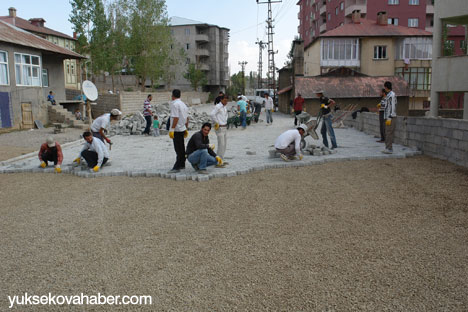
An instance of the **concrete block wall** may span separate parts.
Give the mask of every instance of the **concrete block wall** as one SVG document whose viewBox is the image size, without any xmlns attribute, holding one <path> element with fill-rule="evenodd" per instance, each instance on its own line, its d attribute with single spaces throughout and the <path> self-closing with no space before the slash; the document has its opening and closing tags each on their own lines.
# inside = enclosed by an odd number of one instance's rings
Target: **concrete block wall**
<svg viewBox="0 0 468 312">
<path fill-rule="evenodd" d="M 434 157 L 446 160 L 468 168 L 468 120 L 415 117 L 397 117 L 395 137 L 395 143 L 418 148 L 425 154 Z M 358 113 L 357 118 L 353 120 L 351 116 L 347 117 L 344 123 L 348 126 L 352 127 L 371 135 L 380 135 L 378 115 L 374 113 Z"/>
</svg>

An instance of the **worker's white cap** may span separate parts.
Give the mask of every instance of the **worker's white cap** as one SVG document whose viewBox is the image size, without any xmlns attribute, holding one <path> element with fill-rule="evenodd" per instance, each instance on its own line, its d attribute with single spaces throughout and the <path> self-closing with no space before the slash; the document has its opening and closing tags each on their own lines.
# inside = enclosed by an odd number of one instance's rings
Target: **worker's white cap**
<svg viewBox="0 0 468 312">
<path fill-rule="evenodd" d="M 306 133 L 308 129 L 308 128 L 305 124 L 301 124 L 300 126 L 299 124 L 298 130 L 300 128 L 304 130 Z"/>
<path fill-rule="evenodd" d="M 111 115 L 114 116 L 118 116 L 122 114 L 118 109 L 112 109 L 111 111 Z"/>
<path fill-rule="evenodd" d="M 55 143 L 54 139 L 51 137 L 47 137 L 46 142 L 49 148 L 50 147 L 55 147 L 56 144 Z"/>
</svg>

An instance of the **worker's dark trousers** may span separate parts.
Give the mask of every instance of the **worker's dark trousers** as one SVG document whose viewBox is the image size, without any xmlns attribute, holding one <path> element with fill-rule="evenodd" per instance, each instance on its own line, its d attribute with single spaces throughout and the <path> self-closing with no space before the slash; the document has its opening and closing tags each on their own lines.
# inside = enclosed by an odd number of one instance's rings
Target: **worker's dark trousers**
<svg viewBox="0 0 468 312">
<path fill-rule="evenodd" d="M 105 143 L 104 139 L 101 134 L 100 132 L 92 132 L 93 137 L 100 139 L 103 143 Z"/>
<path fill-rule="evenodd" d="M 185 159 L 186 161 L 185 154 L 184 133 L 185 132 L 174 132 L 174 140 L 173 138 L 174 149 L 177 155 L 177 158 L 175 163 L 173 167 L 173 169 L 177 170 L 186 168 L 185 167 Z"/>
<path fill-rule="evenodd" d="M 58 158 L 56 146 L 52 148 L 48 148 L 50 149 L 41 154 L 41 157 L 43 161 L 47 164 L 48 164 L 48 161 L 53 162 L 56 166 L 58 162 Z"/>
<path fill-rule="evenodd" d="M 381 140 L 384 141 L 385 141 L 385 129 L 386 127 L 384 117 L 384 111 L 379 111 L 379 118 L 380 128 Z"/>
<path fill-rule="evenodd" d="M 143 134 L 150 134 L 150 128 L 152 124 L 152 117 L 150 116 L 144 116 L 146 121 L 146 126 L 143 132 Z"/>
<path fill-rule="evenodd" d="M 89 168 L 93 168 L 97 165 L 98 161 L 98 156 L 97 152 L 88 150 L 86 150 L 82 152 L 81 155 L 85 160 L 87 163 Z M 107 162 L 108 158 L 104 157 L 103 161 L 101 165 L 102 166 Z"/>
<path fill-rule="evenodd" d="M 294 112 L 295 116 L 294 124 L 296 127 L 297 123 L 297 115 L 301 114 L 302 112 L 303 111 L 299 111 L 295 110 Z"/>
</svg>

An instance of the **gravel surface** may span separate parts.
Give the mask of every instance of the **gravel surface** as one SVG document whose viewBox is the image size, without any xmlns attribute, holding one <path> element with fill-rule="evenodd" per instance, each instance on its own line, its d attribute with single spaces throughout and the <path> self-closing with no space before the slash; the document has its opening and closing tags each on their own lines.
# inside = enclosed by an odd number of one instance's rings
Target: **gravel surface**
<svg viewBox="0 0 468 312">
<path fill-rule="evenodd" d="M 204 183 L 151 178 L 109 177 L 84 179 L 70 175 L 28 174 L 2 174 L 2 202 L 0 206 L 0 310 L 8 310 L 8 295 L 37 294 L 86 295 L 152 295 L 153 306 L 113 306 L 59 307 L 19 306 L 15 311 L 51 311 L 55 310 L 92 311 L 350 311 L 466 311 L 468 307 L 468 246 L 468 170 L 440 160 L 419 156 L 414 158 L 340 162 L 300 168 L 273 169 L 230 178 L 210 180 Z"/>
</svg>

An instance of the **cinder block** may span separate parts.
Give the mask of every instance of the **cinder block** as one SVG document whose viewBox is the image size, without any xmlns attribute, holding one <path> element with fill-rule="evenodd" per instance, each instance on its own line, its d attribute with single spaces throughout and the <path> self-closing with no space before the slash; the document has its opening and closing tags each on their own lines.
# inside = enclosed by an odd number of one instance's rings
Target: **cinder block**
<svg viewBox="0 0 468 312">
<path fill-rule="evenodd" d="M 458 148 L 463 151 L 468 152 L 468 141 L 459 141 L 459 145 Z"/>
<path fill-rule="evenodd" d="M 452 138 L 459 140 L 462 140 L 463 138 L 463 132 L 462 130 L 454 129 L 452 132 Z"/>
<path fill-rule="evenodd" d="M 459 140 L 454 139 L 450 139 L 448 147 L 452 149 L 458 149 L 459 145 Z"/>
<path fill-rule="evenodd" d="M 183 181 L 187 180 L 187 175 L 185 174 L 179 174 L 177 175 L 176 176 L 176 181 Z"/>
<path fill-rule="evenodd" d="M 198 181 L 200 182 L 204 182 L 209 181 L 209 176 L 207 175 L 199 175 L 198 177 Z"/>
</svg>

